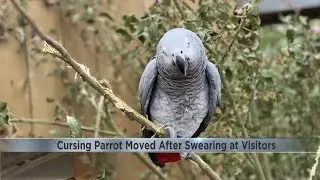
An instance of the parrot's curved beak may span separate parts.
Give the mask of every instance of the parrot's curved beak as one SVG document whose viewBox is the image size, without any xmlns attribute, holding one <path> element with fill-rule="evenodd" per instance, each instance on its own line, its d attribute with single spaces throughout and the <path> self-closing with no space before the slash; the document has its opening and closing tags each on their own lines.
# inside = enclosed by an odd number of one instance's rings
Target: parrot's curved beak
<svg viewBox="0 0 320 180">
<path fill-rule="evenodd" d="M 181 73 L 185 76 L 187 75 L 187 69 L 188 65 L 186 60 L 180 56 L 177 55 L 175 60 L 174 61 L 175 66 L 176 66 Z"/>
</svg>

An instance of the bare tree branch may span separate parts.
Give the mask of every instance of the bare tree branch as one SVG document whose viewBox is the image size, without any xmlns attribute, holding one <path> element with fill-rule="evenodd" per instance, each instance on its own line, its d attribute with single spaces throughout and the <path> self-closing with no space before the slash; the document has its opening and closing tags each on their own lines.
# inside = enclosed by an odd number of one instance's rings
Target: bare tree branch
<svg viewBox="0 0 320 180">
<path fill-rule="evenodd" d="M 11 119 L 10 118 L 9 123 L 19 123 L 36 124 L 40 124 L 51 125 L 56 126 L 69 127 L 69 124 L 63 122 L 53 121 L 52 122 L 48 121 L 41 120 L 27 119 L 19 118 L 21 119 Z M 116 136 L 119 135 L 111 131 L 99 130 L 98 131 L 99 133 L 104 135 L 111 136 Z M 96 129 L 92 127 L 93 128 L 85 126 L 81 126 L 81 130 L 88 132 L 90 132 L 94 133 L 96 130 Z"/>
<path fill-rule="evenodd" d="M 21 45 L 24 52 L 24 57 L 26 68 L 26 77 L 23 88 L 26 92 L 28 96 L 29 114 L 30 118 L 32 118 L 34 117 L 33 112 L 33 95 L 31 77 L 32 77 L 32 73 L 29 50 L 29 41 L 25 24 L 19 22 L 22 35 L 21 33 L 21 41 L 22 39 Z M 30 124 L 30 131 L 29 133 L 32 138 L 35 134 L 34 133 L 34 124 Z M 23 4 L 25 5 L 25 8 L 27 8 L 27 4 Z"/>
<path fill-rule="evenodd" d="M 193 153 L 191 157 L 191 160 L 198 164 L 201 169 L 212 179 L 217 180 L 221 180 L 221 179 L 218 174 L 214 172 L 208 164 L 202 160 L 199 156 L 194 153 Z"/>
<path fill-rule="evenodd" d="M 93 88 L 96 90 L 120 110 L 125 113 L 126 116 L 131 120 L 137 121 L 141 124 L 147 129 L 153 131 L 159 135 L 164 136 L 165 134 L 160 127 L 159 127 L 142 115 L 129 106 L 123 101 L 114 94 L 111 89 L 100 84 L 97 79 L 90 75 L 90 73 L 86 70 L 85 66 L 76 62 L 62 45 L 55 41 L 49 36 L 44 33 L 29 16 L 18 4 L 15 0 L 11 0 L 12 3 L 22 16 L 25 17 L 35 31 L 45 42 L 51 46 L 61 54 L 61 59 L 72 67 L 82 78 L 85 81 Z M 208 176 L 211 180 L 220 180 L 219 176 L 211 169 L 209 165 L 204 162 L 199 156 L 193 153 L 191 159 L 195 161 Z"/>
</svg>

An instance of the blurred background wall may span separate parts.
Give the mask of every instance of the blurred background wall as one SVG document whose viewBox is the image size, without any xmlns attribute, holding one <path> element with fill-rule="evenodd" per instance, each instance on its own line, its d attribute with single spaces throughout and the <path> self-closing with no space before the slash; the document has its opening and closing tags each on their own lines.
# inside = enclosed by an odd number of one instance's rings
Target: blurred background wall
<svg viewBox="0 0 320 180">
<path fill-rule="evenodd" d="M 16 27 L 18 17 L 16 12 L 9 1 L 1 1 L 1 6 L 8 6 L 8 10 L 9 14 L 3 13 L 1 25 L 13 26 L 12 31 L 8 33 L 7 39 L 0 42 L 0 57 L 1 61 L 0 70 L 0 100 L 8 103 L 9 108 L 12 114 L 17 117 L 52 121 L 55 109 L 55 105 L 46 101 L 47 98 L 59 99 L 65 94 L 65 90 L 60 80 L 55 77 L 45 75 L 55 68 L 55 63 L 44 63 L 37 66 L 38 59 L 29 54 L 31 50 L 30 29 L 28 28 L 23 32 Z M 113 66 L 108 65 L 104 55 L 100 56 L 93 50 L 85 46 L 81 38 L 81 33 L 78 28 L 71 24 L 69 20 L 63 17 L 60 7 L 50 7 L 46 5 L 46 1 L 40 0 L 29 0 L 27 10 L 30 15 L 41 28 L 63 44 L 66 48 L 77 60 L 90 68 L 90 72 L 95 75 L 100 74 L 111 82 L 116 94 L 120 96 L 123 100 L 134 107 L 137 107 L 136 93 L 136 89 L 131 89 L 129 94 L 127 87 L 121 87 L 121 83 L 113 77 Z M 117 166 L 121 166 L 124 172 L 131 172 L 129 173 L 118 173 L 118 179 L 134 179 L 141 175 L 141 171 L 144 167 L 141 163 L 137 163 L 137 158 L 128 153 L 110 155 Z M 122 15 L 130 13 L 141 15 L 153 2 L 149 0 L 140 1 L 132 0 L 121 1 L 113 0 L 108 2 L 112 7 L 114 16 L 117 20 L 121 19 Z M 54 127 L 43 125 L 34 125 L 34 134 L 37 136 L 48 137 L 53 136 L 49 133 Z M 128 131 L 139 128 L 138 124 L 127 120 L 121 115 L 114 120 L 122 127 L 128 130 Z M 31 125 L 27 124 L 17 124 L 17 130 L 16 137 L 22 137 L 29 136 Z M 75 176 L 85 174 L 88 167 L 82 165 L 76 160 L 76 167 Z M 21 33 L 27 33 L 26 45 L 19 43 L 18 39 Z M 105 63 L 101 65 L 97 65 L 97 59 Z"/>
</svg>

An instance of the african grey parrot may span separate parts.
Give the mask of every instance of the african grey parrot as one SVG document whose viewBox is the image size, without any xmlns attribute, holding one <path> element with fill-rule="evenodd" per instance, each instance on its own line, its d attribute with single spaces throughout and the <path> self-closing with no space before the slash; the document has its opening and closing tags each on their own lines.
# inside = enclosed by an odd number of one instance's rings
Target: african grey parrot
<svg viewBox="0 0 320 180">
<path fill-rule="evenodd" d="M 163 35 L 158 44 L 156 54 L 147 65 L 141 77 L 139 85 L 139 98 L 143 115 L 145 115 L 158 126 L 163 128 L 164 131 L 168 132 L 170 138 L 192 138 L 197 137 L 206 129 L 212 118 L 217 106 L 220 106 L 221 82 L 219 73 L 215 65 L 209 61 L 205 53 L 205 49 L 199 37 L 191 31 L 183 28 L 176 28 L 170 30 Z M 174 162 L 187 157 L 187 154 L 169 153 L 149 153 L 149 157 L 157 166 L 164 167 L 166 162 Z M 143 128 L 143 135 L 146 139 L 152 137 L 155 133 Z"/>
</svg>

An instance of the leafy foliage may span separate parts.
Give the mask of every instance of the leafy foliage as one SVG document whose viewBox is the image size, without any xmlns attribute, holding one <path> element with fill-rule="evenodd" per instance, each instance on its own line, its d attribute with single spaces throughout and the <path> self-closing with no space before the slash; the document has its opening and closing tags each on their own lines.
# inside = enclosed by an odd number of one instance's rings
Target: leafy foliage
<svg viewBox="0 0 320 180">
<path fill-rule="evenodd" d="M 320 129 L 318 121 L 320 107 L 319 78 L 319 37 L 310 30 L 310 23 L 306 17 L 298 16 L 288 16 L 282 18 L 283 24 L 279 26 L 264 27 L 260 32 L 260 20 L 258 16 L 258 8 L 256 3 L 248 4 L 242 8 L 235 11 L 233 6 L 228 3 L 215 0 L 200 0 L 197 8 L 193 10 L 184 2 L 172 0 L 164 0 L 162 4 L 156 4 L 150 8 L 148 13 L 140 18 L 130 15 L 123 17 L 125 27 L 118 30 L 121 35 L 125 35 L 123 39 L 129 42 L 136 40 L 141 42 L 132 53 L 136 55 L 134 59 L 122 59 L 136 65 L 140 53 L 136 53 L 137 50 L 146 53 L 150 57 L 154 55 L 157 43 L 164 33 L 168 30 L 175 27 L 185 27 L 195 32 L 202 39 L 207 51 L 208 57 L 217 64 L 222 78 L 222 104 L 221 113 L 216 113 L 215 123 L 211 125 L 203 136 L 208 137 L 244 137 L 247 132 L 249 137 L 317 137 Z M 259 156 L 265 176 L 280 179 L 304 179 L 308 177 L 312 156 L 305 154 L 265 154 Z M 257 173 L 257 165 L 247 154 L 204 154 L 203 158 L 214 167 L 223 166 L 222 178 L 229 179 L 262 179 Z M 129 34 L 131 38 L 126 38 Z"/>
<path fill-rule="evenodd" d="M 0 126 L 4 124 L 8 124 L 9 119 L 9 115 L 7 107 L 7 103 L 5 102 L 1 102 L 0 100 Z"/>
<path fill-rule="evenodd" d="M 81 126 L 80 127 L 78 120 L 77 122 L 76 118 L 69 116 L 67 116 L 67 123 L 68 123 L 70 127 L 71 137 L 74 138 L 80 138 L 82 137 Z"/>
</svg>

